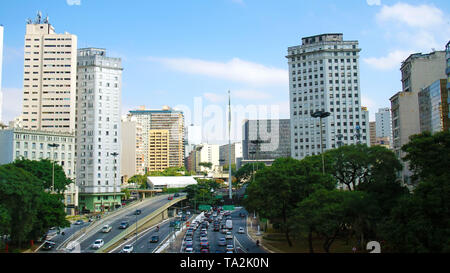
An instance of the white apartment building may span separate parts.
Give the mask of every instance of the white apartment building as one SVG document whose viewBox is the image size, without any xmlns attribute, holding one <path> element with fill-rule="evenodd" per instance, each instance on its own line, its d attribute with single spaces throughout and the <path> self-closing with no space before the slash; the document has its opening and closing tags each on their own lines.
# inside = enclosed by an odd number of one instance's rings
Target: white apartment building
<svg viewBox="0 0 450 273">
<path fill-rule="evenodd" d="M 121 183 L 120 174 L 121 151 L 120 147 L 121 131 L 121 89 L 122 73 L 121 58 L 106 57 L 106 49 L 90 48 L 78 49 L 77 98 L 77 133 L 76 137 L 77 149 L 77 182 L 80 189 L 80 206 L 84 209 L 95 212 L 113 209 L 115 204 L 120 204 Z"/>
<path fill-rule="evenodd" d="M 379 138 L 384 138 L 388 137 L 390 143 L 392 139 L 391 114 L 390 108 L 380 108 L 376 114 L 375 113 L 376 123 L 376 137 Z"/>
<path fill-rule="evenodd" d="M 291 157 L 301 159 L 307 156 L 320 154 L 321 150 L 320 127 L 319 119 L 310 116 L 317 111 L 330 112 L 330 116 L 323 119 L 323 149 L 327 150 L 342 145 L 365 143 L 370 146 L 368 116 L 368 112 L 363 111 L 361 105 L 359 54 L 361 50 L 358 46 L 358 41 L 343 41 L 343 34 L 323 34 L 321 35 L 302 38 L 302 45 L 289 47 L 287 56 L 289 67 L 290 100 L 291 140 Z M 359 128 L 360 138 L 356 137 Z"/>
<path fill-rule="evenodd" d="M 73 134 L 69 133 L 60 133 L 44 131 L 29 130 L 18 128 L 9 128 L 11 129 L 0 130 L 0 145 L 1 149 L 0 156 L 0 165 L 11 163 L 17 159 L 22 158 L 33 160 L 38 160 L 45 159 L 54 160 L 56 164 L 61 165 L 67 177 L 73 180 L 75 179 L 75 138 Z M 69 205 L 78 206 L 78 189 L 75 183 L 71 183 L 64 193 L 65 197 L 65 206 Z M 67 214 L 74 214 L 74 209 L 68 209 Z M 48 144 L 58 144 L 58 147 L 51 148 Z"/>
<path fill-rule="evenodd" d="M 76 62 L 77 36 L 68 33 L 62 34 L 56 34 L 53 26 L 49 24 L 48 19 L 41 20 L 39 14 L 38 17 L 33 23 L 30 19 L 26 27 L 24 61 L 23 102 L 22 112 L 24 129 L 39 130 L 58 132 L 75 132 L 76 91 Z"/>
<path fill-rule="evenodd" d="M 208 163 L 212 163 L 212 165 L 211 169 L 201 166 L 200 165 L 200 170 L 203 172 L 214 173 L 219 172 L 220 168 L 220 145 L 216 144 L 210 144 L 204 143 L 206 144 L 200 144 L 195 146 L 200 150 L 200 163 L 204 162 Z"/>
<path fill-rule="evenodd" d="M 2 73 L 3 55 L 3 41 L 4 29 L 2 25 L 0 25 L 0 122 L 1 124 L 3 120 L 2 119 L 3 107 L 2 109 L 3 102 L 2 83 Z"/>
</svg>

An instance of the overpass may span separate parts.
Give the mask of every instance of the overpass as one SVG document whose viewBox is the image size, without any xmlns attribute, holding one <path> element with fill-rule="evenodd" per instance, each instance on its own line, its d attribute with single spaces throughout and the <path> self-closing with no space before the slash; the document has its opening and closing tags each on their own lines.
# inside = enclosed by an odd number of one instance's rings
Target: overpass
<svg viewBox="0 0 450 273">
<path fill-rule="evenodd" d="M 95 252 L 98 253 L 108 253 L 114 249 L 122 243 L 124 238 L 128 238 L 136 233 L 136 228 L 138 233 L 144 230 L 161 222 L 170 217 L 168 212 L 170 208 L 178 203 L 183 201 L 188 198 L 185 196 L 181 196 L 178 198 L 174 199 L 157 209 L 147 216 L 143 218 L 137 222 L 137 229 L 136 225 L 132 225 L 108 242 L 100 249 Z"/>
</svg>

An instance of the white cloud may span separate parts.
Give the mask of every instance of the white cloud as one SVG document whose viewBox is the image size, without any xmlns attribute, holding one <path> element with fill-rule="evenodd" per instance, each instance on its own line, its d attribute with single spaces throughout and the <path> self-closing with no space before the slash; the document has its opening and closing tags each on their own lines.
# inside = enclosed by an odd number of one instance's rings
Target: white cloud
<svg viewBox="0 0 450 273">
<path fill-rule="evenodd" d="M 375 6 L 380 6 L 381 4 L 381 0 L 366 0 L 367 4 L 370 6 L 377 5 Z"/>
<path fill-rule="evenodd" d="M 379 25 L 384 31 L 385 39 L 391 44 L 393 48 L 388 50 L 387 56 L 381 57 L 372 57 L 364 59 L 365 62 L 376 69 L 385 70 L 396 69 L 400 67 L 402 61 L 412 53 L 427 53 L 433 50 L 443 50 L 450 34 L 450 27 L 446 19 L 448 16 L 440 9 L 432 5 L 423 4 L 421 5 L 412 5 L 400 2 L 391 6 L 384 5 L 376 15 L 376 20 Z"/>
<path fill-rule="evenodd" d="M 381 10 L 376 17 L 379 22 L 388 23 L 398 23 L 405 24 L 411 27 L 426 28 L 442 26 L 445 22 L 444 13 L 439 9 L 433 6 L 424 4 L 422 5 L 415 6 L 404 3 L 398 3 L 392 6 L 388 6 L 384 5 Z"/>
<path fill-rule="evenodd" d="M 415 52 L 409 51 L 396 50 L 391 52 L 386 56 L 377 58 L 375 57 L 367 58 L 363 59 L 364 62 L 373 67 L 377 69 L 382 70 L 399 69 L 402 61 L 403 61 L 411 54 Z"/>
<path fill-rule="evenodd" d="M 268 67 L 263 65 L 242 60 L 238 58 L 234 58 L 227 62 L 215 62 L 196 59 L 184 58 L 158 58 L 150 57 L 149 60 L 159 62 L 171 69 L 191 74 L 202 75 L 215 78 L 230 80 L 234 82 L 244 83 L 256 86 L 276 85 L 281 86 L 287 86 L 289 82 L 288 71 L 283 69 Z"/>
<path fill-rule="evenodd" d="M 81 5 L 81 0 L 66 0 L 66 3 L 71 6 L 75 5 L 79 5 L 77 6 Z"/>
<path fill-rule="evenodd" d="M 226 95 L 222 95 L 208 92 L 203 94 L 203 97 L 207 100 L 214 103 L 224 102 L 226 100 L 227 96 Z"/>
<path fill-rule="evenodd" d="M 263 100 L 272 98 L 272 96 L 268 93 L 260 91 L 252 90 L 237 90 L 235 91 L 231 90 L 231 96 L 239 99 L 252 100 Z"/>
<path fill-rule="evenodd" d="M 17 117 L 21 115 L 22 109 L 22 98 L 23 94 L 22 89 L 18 88 L 2 88 L 3 97 L 2 106 L 2 120 L 5 124 L 6 123 L 13 120 Z"/>
</svg>

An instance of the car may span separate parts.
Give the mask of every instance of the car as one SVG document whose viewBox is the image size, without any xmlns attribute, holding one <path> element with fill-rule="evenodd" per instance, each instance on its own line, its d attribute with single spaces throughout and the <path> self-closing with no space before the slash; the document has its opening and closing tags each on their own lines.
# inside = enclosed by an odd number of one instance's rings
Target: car
<svg viewBox="0 0 450 273">
<path fill-rule="evenodd" d="M 233 251 L 229 250 L 227 250 L 226 253 L 235 253 Z"/>
<path fill-rule="evenodd" d="M 223 237 L 219 239 L 219 244 L 218 242 L 219 246 L 226 246 L 226 238 Z"/>
<path fill-rule="evenodd" d="M 153 235 L 151 238 L 150 243 L 157 243 L 159 240 L 159 236 L 157 235 Z"/>
<path fill-rule="evenodd" d="M 169 196 L 168 199 L 169 200 L 173 200 L 173 196 Z"/>
<path fill-rule="evenodd" d="M 55 242 L 49 241 L 45 241 L 45 242 L 42 247 L 43 250 L 51 250 L 56 244 Z"/>
<path fill-rule="evenodd" d="M 73 224 L 76 225 L 81 225 L 85 222 L 82 220 L 78 220 Z"/>
<path fill-rule="evenodd" d="M 122 221 L 120 224 L 119 229 L 125 229 L 129 227 L 129 222 L 127 221 Z"/>
<path fill-rule="evenodd" d="M 227 245 L 226 248 L 228 254 L 228 251 L 232 251 L 233 252 L 234 250 L 234 246 L 232 245 Z"/>
<path fill-rule="evenodd" d="M 193 240 L 193 238 L 189 236 L 187 236 L 186 238 L 185 236 L 185 241 L 188 242 L 188 241 L 192 242 Z"/>
<path fill-rule="evenodd" d="M 101 232 L 105 233 L 109 233 L 112 229 L 113 228 L 109 225 L 104 225 L 101 230 Z"/>
<path fill-rule="evenodd" d="M 103 239 L 97 239 L 97 241 L 96 239 L 91 247 L 94 249 L 98 249 L 101 248 L 104 244 L 104 243 Z"/>
<path fill-rule="evenodd" d="M 207 241 L 201 241 L 200 244 L 200 248 L 208 248 L 209 250 L 209 242 Z"/>
<path fill-rule="evenodd" d="M 131 245 L 125 245 L 121 252 L 124 253 L 132 253 L 133 251 L 133 246 Z"/>
<path fill-rule="evenodd" d="M 207 248 L 202 248 L 200 252 L 203 253 L 209 253 L 209 249 Z"/>
<path fill-rule="evenodd" d="M 207 236 L 201 236 L 200 239 L 200 241 L 207 241 L 208 240 Z"/>
<path fill-rule="evenodd" d="M 232 232 L 228 231 L 226 234 L 225 238 L 228 239 L 233 239 L 233 237 Z"/>
<path fill-rule="evenodd" d="M 225 228 L 222 228 L 221 233 L 223 234 L 225 234 L 229 231 Z"/>
<path fill-rule="evenodd" d="M 174 197 L 179 197 L 181 195 L 178 193 L 176 193 L 175 192 Z"/>
<path fill-rule="evenodd" d="M 185 253 L 194 253 L 194 249 L 191 247 L 192 248 L 187 248 L 185 249 Z"/>
<path fill-rule="evenodd" d="M 143 212 L 139 209 L 135 211 L 134 215 L 139 215 Z"/>
<path fill-rule="evenodd" d="M 245 233 L 245 231 L 243 227 L 240 227 L 238 231 L 238 233 L 243 234 Z"/>
</svg>

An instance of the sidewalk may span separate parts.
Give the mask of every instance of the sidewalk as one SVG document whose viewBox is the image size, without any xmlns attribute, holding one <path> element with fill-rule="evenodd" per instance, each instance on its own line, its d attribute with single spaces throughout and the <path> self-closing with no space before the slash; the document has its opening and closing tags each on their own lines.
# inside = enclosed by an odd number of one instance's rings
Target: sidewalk
<svg viewBox="0 0 450 273">
<path fill-rule="evenodd" d="M 273 247 L 269 244 L 263 238 L 264 232 L 260 230 L 259 235 L 258 234 L 258 219 L 254 219 L 250 214 L 247 217 L 247 231 L 249 238 L 253 240 L 256 244 L 256 240 L 259 240 L 260 244 L 261 249 L 262 248 L 269 253 L 282 253 L 281 251 Z"/>
</svg>

